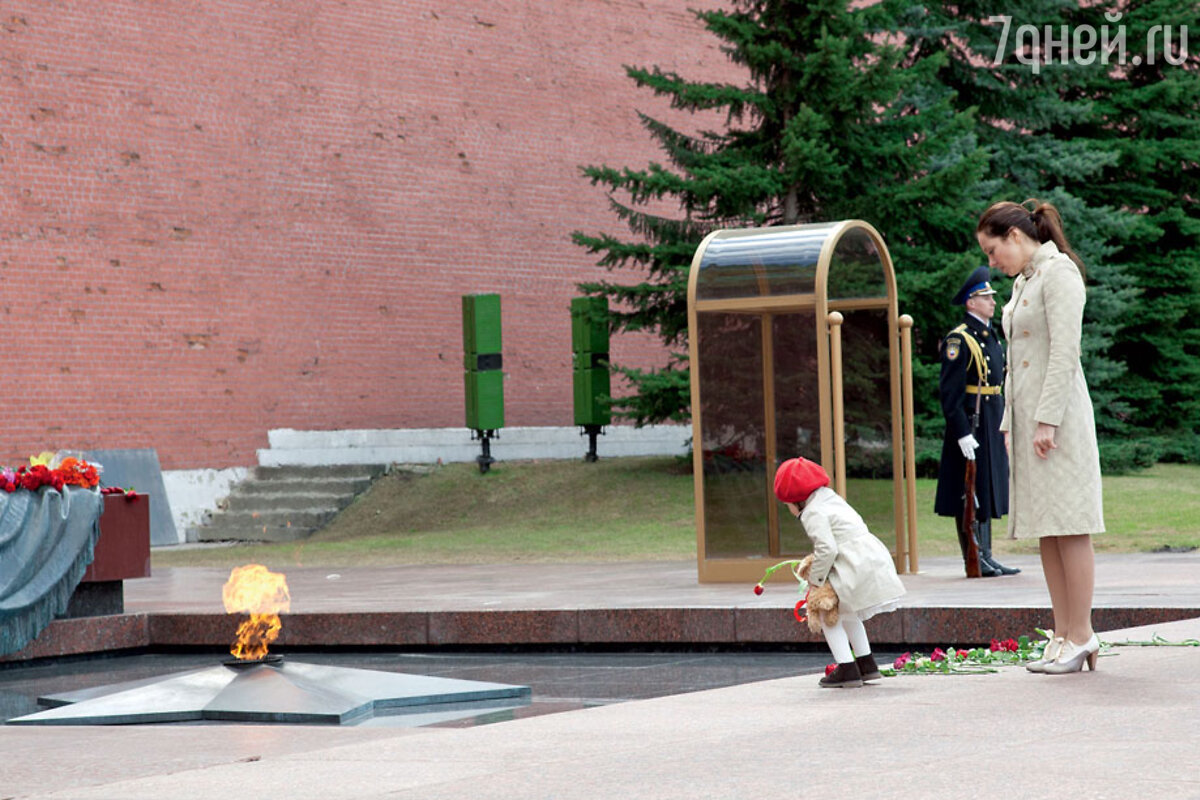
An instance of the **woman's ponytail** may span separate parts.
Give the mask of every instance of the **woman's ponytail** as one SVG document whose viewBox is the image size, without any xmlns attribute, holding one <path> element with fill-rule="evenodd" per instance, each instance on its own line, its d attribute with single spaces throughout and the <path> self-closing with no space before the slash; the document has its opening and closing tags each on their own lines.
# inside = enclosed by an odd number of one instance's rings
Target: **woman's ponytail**
<svg viewBox="0 0 1200 800">
<path fill-rule="evenodd" d="M 1081 274 L 1086 280 L 1086 271 L 1082 261 L 1069 245 L 1064 233 L 1060 214 L 1054 206 L 1031 198 L 1022 204 L 1005 201 L 996 203 L 989 207 L 980 218 L 975 232 L 983 232 L 990 236 L 998 238 L 1005 237 L 1012 228 L 1016 228 L 1033 240 L 1040 243 L 1053 241 L 1059 250 L 1075 263 Z"/>
<path fill-rule="evenodd" d="M 1061 217 L 1057 209 L 1051 204 L 1030 199 L 1024 205 L 1034 204 L 1034 208 L 1030 213 L 1030 220 L 1033 224 L 1037 232 L 1037 238 L 1039 242 L 1053 241 L 1059 250 L 1070 258 L 1077 266 L 1082 276 L 1086 281 L 1086 271 L 1082 261 L 1070 246 L 1064 234 Z"/>
</svg>

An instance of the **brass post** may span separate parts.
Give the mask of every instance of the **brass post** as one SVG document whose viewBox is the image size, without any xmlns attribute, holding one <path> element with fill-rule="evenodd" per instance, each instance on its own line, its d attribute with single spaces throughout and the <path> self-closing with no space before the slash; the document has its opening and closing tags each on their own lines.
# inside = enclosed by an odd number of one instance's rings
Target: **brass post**
<svg viewBox="0 0 1200 800">
<path fill-rule="evenodd" d="M 845 444 L 844 439 L 844 416 L 841 329 L 844 318 L 840 312 L 834 311 L 828 314 L 827 318 L 830 328 L 831 385 L 833 422 L 833 441 L 835 468 L 835 490 L 845 499 L 846 494 Z"/>
<path fill-rule="evenodd" d="M 908 520 L 908 563 L 906 572 L 915 573 L 919 571 L 917 535 L 916 483 L 915 466 L 915 430 L 912 367 L 912 336 L 913 318 L 905 313 L 897 319 L 901 330 L 901 340 L 903 383 L 903 399 L 905 466 Z"/>
</svg>

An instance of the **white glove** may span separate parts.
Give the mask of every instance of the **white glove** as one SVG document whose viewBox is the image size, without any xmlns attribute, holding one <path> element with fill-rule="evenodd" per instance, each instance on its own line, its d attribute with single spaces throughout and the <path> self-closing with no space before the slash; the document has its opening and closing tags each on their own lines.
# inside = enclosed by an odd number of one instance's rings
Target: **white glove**
<svg viewBox="0 0 1200 800">
<path fill-rule="evenodd" d="M 958 444 L 965 459 L 971 461 L 975 460 L 975 451 L 979 446 L 979 444 L 972 434 L 967 434 L 957 440 Z"/>
</svg>

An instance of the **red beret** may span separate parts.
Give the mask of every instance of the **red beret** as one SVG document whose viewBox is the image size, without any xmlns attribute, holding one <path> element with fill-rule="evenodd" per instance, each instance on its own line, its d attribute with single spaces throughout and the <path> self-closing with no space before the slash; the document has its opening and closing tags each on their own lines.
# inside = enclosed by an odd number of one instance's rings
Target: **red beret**
<svg viewBox="0 0 1200 800">
<path fill-rule="evenodd" d="M 776 473 L 774 484 L 775 495 L 781 502 L 798 504 L 803 502 L 818 488 L 829 485 L 831 479 L 820 465 L 803 458 L 793 458 L 787 460 L 780 465 Z"/>
</svg>

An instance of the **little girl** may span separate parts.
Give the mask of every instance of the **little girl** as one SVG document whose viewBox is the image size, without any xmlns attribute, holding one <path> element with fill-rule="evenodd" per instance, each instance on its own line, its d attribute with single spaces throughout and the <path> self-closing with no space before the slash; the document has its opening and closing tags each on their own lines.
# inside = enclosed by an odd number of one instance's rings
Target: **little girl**
<svg viewBox="0 0 1200 800">
<path fill-rule="evenodd" d="M 803 458 L 792 458 L 781 464 L 775 476 L 774 489 L 776 495 L 800 521 L 813 546 L 813 559 L 808 579 L 811 586 L 820 586 L 829 581 L 839 598 L 838 622 L 832 626 L 822 625 L 824 636 L 837 663 L 836 669 L 820 681 L 821 687 L 844 688 L 861 687 L 864 680 L 875 680 L 881 677 L 873 657 L 863 622 L 876 614 L 895 610 L 905 590 L 897 575 L 891 555 L 881 541 L 870 532 L 859 514 L 840 496 L 828 487 L 829 476 L 820 465 Z"/>
</svg>

